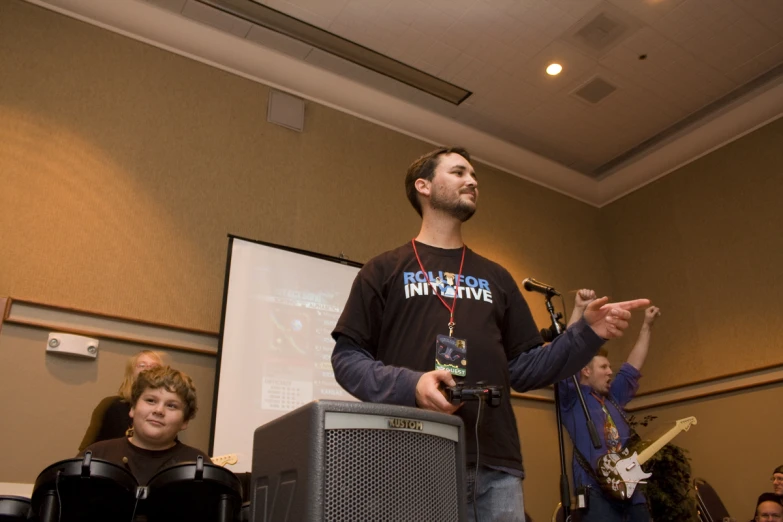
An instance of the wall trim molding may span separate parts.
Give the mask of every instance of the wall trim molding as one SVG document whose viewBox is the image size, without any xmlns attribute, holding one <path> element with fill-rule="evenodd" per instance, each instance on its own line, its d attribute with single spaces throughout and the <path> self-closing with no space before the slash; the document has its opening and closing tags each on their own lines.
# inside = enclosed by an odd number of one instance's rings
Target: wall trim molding
<svg viewBox="0 0 783 522">
<path fill-rule="evenodd" d="M 11 299 L 6 297 L 0 297 L 0 311 L 2 311 L 2 315 L 0 315 L 0 332 L 2 331 L 2 327 L 4 320 L 6 317 L 10 308 Z"/>
<path fill-rule="evenodd" d="M 217 352 L 219 333 L 144 321 L 83 310 L 11 298 L 8 298 L 3 317 L 6 323 L 29 326 L 56 331 L 148 345 L 169 349 L 216 356 Z"/>
<path fill-rule="evenodd" d="M 748 370 L 714 378 L 700 380 L 693 383 L 669 387 L 653 391 L 638 394 L 629 405 L 627 412 L 634 412 L 655 407 L 665 406 L 716 397 L 725 394 L 751 391 L 756 388 L 783 383 L 783 365 L 775 365 L 752 370 Z M 511 392 L 511 398 L 515 400 L 554 403 L 554 395 L 552 386 L 542 389 L 523 393 Z"/>
</svg>

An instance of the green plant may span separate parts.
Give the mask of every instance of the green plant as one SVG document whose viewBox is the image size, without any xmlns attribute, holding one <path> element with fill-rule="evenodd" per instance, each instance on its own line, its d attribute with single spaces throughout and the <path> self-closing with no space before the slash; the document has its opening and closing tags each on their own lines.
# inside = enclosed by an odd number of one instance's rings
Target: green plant
<svg viewBox="0 0 783 522">
<path fill-rule="evenodd" d="M 691 485 L 692 481 L 690 459 L 686 456 L 687 450 L 670 443 L 665 446 L 646 462 L 644 466 L 646 471 L 653 474 L 648 480 L 645 492 L 652 518 L 656 522 L 698 522 L 697 506 Z M 633 415 L 629 419 L 629 424 L 633 427 L 637 425 L 646 426 L 657 417 L 649 415 L 637 422 Z"/>
</svg>

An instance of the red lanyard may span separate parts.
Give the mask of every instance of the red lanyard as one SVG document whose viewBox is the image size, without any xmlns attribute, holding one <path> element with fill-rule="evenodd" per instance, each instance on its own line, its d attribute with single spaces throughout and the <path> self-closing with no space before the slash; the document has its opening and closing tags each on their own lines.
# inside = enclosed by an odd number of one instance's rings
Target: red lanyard
<svg viewBox="0 0 783 522">
<path fill-rule="evenodd" d="M 447 303 L 439 293 L 435 293 L 427 272 L 423 266 L 416 248 L 415 242 L 415 238 L 411 240 L 414 252 L 420 267 L 427 281 L 428 285 L 432 288 L 435 294 L 450 313 L 450 320 L 448 324 L 450 337 L 452 336 L 455 325 L 454 318 L 454 314 L 461 276 L 465 257 L 466 247 L 463 243 L 462 256 L 459 271 L 456 280 L 456 284 L 454 296 L 451 307 Z"/>
</svg>

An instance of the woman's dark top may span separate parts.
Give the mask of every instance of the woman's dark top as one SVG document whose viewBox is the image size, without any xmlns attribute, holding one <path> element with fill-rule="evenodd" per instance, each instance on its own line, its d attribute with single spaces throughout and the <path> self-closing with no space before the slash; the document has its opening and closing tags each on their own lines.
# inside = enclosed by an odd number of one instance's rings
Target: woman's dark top
<svg viewBox="0 0 783 522">
<path fill-rule="evenodd" d="M 97 406 L 93 412 L 89 426 L 79 447 L 79 451 L 83 451 L 87 447 L 96 442 L 118 438 L 125 437 L 127 430 L 131 427 L 132 421 L 129 415 L 130 411 L 130 404 L 124 400 L 119 396 L 111 396 L 103 399 Z"/>
</svg>

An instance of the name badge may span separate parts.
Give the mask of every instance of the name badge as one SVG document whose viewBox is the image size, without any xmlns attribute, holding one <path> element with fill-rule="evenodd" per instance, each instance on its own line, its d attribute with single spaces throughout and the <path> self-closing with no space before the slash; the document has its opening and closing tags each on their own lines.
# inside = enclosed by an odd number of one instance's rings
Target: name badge
<svg viewBox="0 0 783 522">
<path fill-rule="evenodd" d="M 440 334 L 436 338 L 436 347 L 435 368 L 438 370 L 448 370 L 453 376 L 465 377 L 467 369 L 466 350 L 466 340 L 452 337 Z"/>
</svg>

